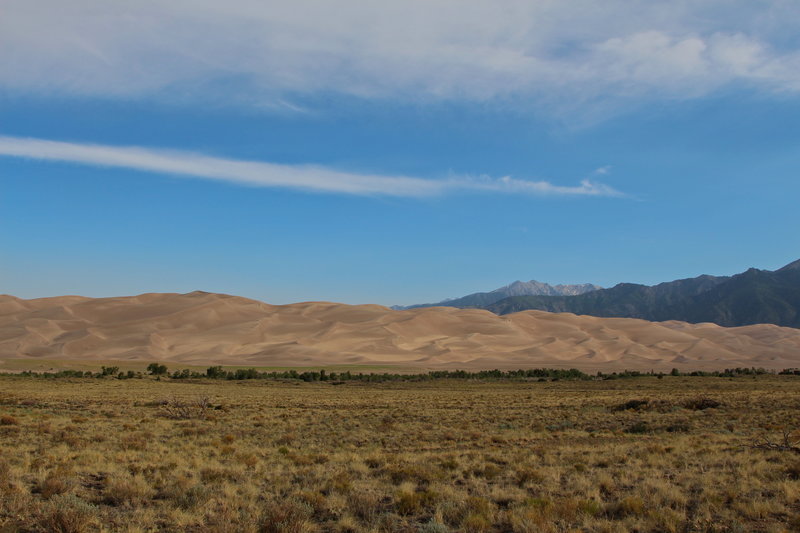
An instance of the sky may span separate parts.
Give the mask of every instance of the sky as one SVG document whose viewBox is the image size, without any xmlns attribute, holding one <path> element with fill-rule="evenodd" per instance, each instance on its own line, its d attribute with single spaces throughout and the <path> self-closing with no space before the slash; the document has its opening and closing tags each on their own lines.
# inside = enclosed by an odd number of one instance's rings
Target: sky
<svg viewBox="0 0 800 533">
<path fill-rule="evenodd" d="M 0 292 L 26 298 L 71 294 L 109 296 L 201 290 L 241 295 L 277 304 L 314 300 L 392 305 L 432 302 L 533 279 L 551 283 L 654 283 L 704 274 L 728 275 L 753 267 L 774 270 L 800 257 L 800 8 L 795 1 L 449 0 L 368 1 L 154 0 L 1 0 L 0 5 Z"/>
</svg>

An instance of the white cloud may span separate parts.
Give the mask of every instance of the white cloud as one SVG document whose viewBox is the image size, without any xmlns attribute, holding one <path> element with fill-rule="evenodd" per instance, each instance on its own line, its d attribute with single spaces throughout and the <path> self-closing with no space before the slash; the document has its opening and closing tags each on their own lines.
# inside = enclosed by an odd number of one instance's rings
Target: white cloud
<svg viewBox="0 0 800 533">
<path fill-rule="evenodd" d="M 593 0 L 409 0 L 402 2 L 299 0 L 291 2 L 264 2 L 260 0 L 76 0 L 4 0 L 0 6 L 0 86 L 13 91 L 33 91 L 120 97 L 214 98 L 291 109 L 293 97 L 329 92 L 377 99 L 483 101 L 509 97 L 554 109 L 629 98 L 692 98 L 730 84 L 746 84 L 768 91 L 800 91 L 800 55 L 796 48 L 800 11 L 793 0 L 754 2 L 747 0 L 608 0 L 600 3 Z"/>
<path fill-rule="evenodd" d="M 609 186 L 586 179 L 582 180 L 578 186 L 559 186 L 546 181 L 536 181 L 515 179 L 509 176 L 505 176 L 497 179 L 486 178 L 476 179 L 456 179 L 451 182 L 452 187 L 501 192 L 540 195 L 602 196 L 620 197 L 625 195 Z"/>
<path fill-rule="evenodd" d="M 530 181 L 504 177 L 499 179 L 454 177 L 439 180 L 405 176 L 392 176 L 347 172 L 314 165 L 289 165 L 219 158 L 191 152 L 159 150 L 139 147 L 120 147 L 103 145 L 72 143 L 38 139 L 9 137 L 0 137 L 0 156 L 7 156 L 130 169 L 157 173 L 225 181 L 249 186 L 290 188 L 313 191 L 362 195 L 423 196 L 437 195 L 457 190 L 468 190 L 537 195 L 584 196 L 623 196 L 619 192 L 606 185 L 585 180 L 578 186 L 559 186 L 546 181 Z"/>
</svg>

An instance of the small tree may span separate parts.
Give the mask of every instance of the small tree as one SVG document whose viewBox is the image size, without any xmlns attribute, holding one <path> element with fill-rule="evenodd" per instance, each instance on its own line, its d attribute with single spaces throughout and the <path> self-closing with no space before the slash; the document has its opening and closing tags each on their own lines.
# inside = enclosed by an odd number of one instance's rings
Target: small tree
<svg viewBox="0 0 800 533">
<path fill-rule="evenodd" d="M 161 365 L 157 363 L 152 363 L 148 365 L 147 370 L 151 375 L 159 376 L 166 375 L 168 370 L 165 365 Z"/>
<path fill-rule="evenodd" d="M 119 367 L 115 366 L 109 367 L 102 366 L 101 371 L 103 376 L 111 375 L 115 375 L 119 373 Z"/>
<path fill-rule="evenodd" d="M 225 374 L 221 366 L 212 366 L 207 368 L 206 373 L 207 378 L 217 379 L 222 378 Z"/>
</svg>

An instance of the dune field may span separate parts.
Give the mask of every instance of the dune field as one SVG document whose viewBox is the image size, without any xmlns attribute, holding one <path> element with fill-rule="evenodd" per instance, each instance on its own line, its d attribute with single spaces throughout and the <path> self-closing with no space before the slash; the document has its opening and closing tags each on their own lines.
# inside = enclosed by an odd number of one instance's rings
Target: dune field
<svg viewBox="0 0 800 533">
<path fill-rule="evenodd" d="M 129 297 L 99 298 L 68 296 L 27 300 L 0 295 L 0 359 L 159 361 L 175 365 L 325 366 L 330 365 L 396 365 L 419 369 L 502 369 L 540 367 L 573 367 L 588 371 L 629 369 L 662 371 L 672 369 L 720 369 L 739 366 L 779 369 L 800 366 L 800 330 L 765 324 L 733 328 L 671 321 L 658 323 L 635 319 L 602 318 L 530 310 L 500 317 L 485 310 L 440 307 L 395 311 L 379 305 L 350 305 L 322 302 L 273 305 L 241 297 L 195 291 L 187 294 L 155 293 Z"/>
</svg>

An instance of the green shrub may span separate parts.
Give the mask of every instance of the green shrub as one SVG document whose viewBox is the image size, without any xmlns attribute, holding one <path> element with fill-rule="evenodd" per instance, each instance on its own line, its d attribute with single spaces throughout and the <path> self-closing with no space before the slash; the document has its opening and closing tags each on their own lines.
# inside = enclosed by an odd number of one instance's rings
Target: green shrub
<svg viewBox="0 0 800 533">
<path fill-rule="evenodd" d="M 98 508 L 71 494 L 55 495 L 48 503 L 40 520 L 40 525 L 46 531 L 56 533 L 84 533 L 90 531 L 97 523 Z"/>
<path fill-rule="evenodd" d="M 431 519 L 430 521 L 420 527 L 419 530 L 420 533 L 449 533 L 450 529 L 446 525 Z"/>
</svg>

